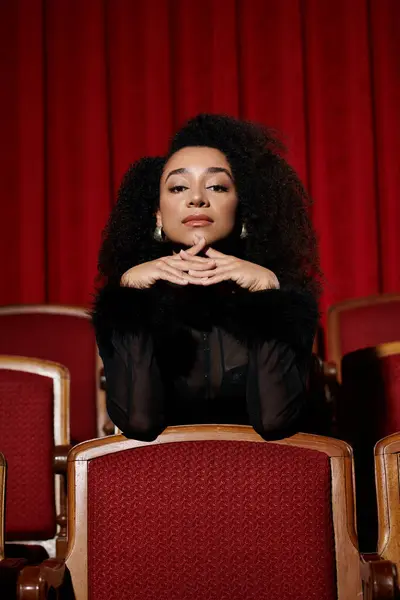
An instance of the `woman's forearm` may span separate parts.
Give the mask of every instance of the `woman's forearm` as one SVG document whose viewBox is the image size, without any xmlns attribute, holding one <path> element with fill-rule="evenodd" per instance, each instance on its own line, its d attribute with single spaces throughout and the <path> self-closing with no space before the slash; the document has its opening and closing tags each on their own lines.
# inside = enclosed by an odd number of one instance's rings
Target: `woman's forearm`
<svg viewBox="0 0 400 600">
<path fill-rule="evenodd" d="M 113 332 L 111 342 L 104 347 L 99 346 L 104 365 L 106 380 L 107 408 L 110 416 L 115 425 L 128 437 L 148 441 L 154 440 L 165 427 L 164 414 L 164 389 L 154 352 L 153 343 L 150 336 L 142 334 L 135 335 L 131 334 L 123 335 Z"/>
<path fill-rule="evenodd" d="M 307 408 L 306 373 L 304 366 L 300 366 L 294 352 L 287 344 L 271 341 L 259 345 L 250 351 L 247 390 L 247 404 L 250 422 L 259 434 L 266 439 L 279 439 L 295 433 L 301 424 Z"/>
</svg>

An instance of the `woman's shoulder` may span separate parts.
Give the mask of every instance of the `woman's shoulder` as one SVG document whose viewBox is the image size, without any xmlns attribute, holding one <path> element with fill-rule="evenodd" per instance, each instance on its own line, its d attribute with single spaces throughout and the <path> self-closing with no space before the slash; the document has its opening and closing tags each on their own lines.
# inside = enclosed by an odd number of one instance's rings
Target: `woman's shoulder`
<svg viewBox="0 0 400 600">
<path fill-rule="evenodd" d="M 275 289 L 245 293 L 239 290 L 231 296 L 224 310 L 225 327 L 240 338 L 250 341 L 261 341 L 267 339 L 275 339 L 286 342 L 298 349 L 311 349 L 316 330 L 319 317 L 318 302 L 315 294 L 310 290 L 294 285 L 284 285 L 279 289 Z"/>
</svg>

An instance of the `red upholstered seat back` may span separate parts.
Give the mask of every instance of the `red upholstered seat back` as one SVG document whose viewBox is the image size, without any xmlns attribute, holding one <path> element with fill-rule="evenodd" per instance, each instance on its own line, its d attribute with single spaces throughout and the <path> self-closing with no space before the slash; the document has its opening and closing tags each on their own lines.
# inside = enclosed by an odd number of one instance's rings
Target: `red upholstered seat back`
<svg viewBox="0 0 400 600">
<path fill-rule="evenodd" d="M 54 443 L 53 430 L 53 379 L 45 376 L 19 371 L 0 369 L 0 450 L 4 455 L 8 464 L 7 473 L 6 514 L 6 540 L 42 540 L 54 537 L 56 530 L 54 495 L 54 479 L 52 464 Z"/>
<path fill-rule="evenodd" d="M 227 441 L 199 441 L 156 445 L 110 454 L 90 461 L 88 469 L 88 552 L 89 596 L 90 600 L 116 600 L 122 598 L 169 600 L 173 599 L 220 600 L 224 598 L 231 600 L 332 600 L 337 597 L 335 581 L 335 553 L 331 509 L 330 461 L 326 454 L 317 451 L 275 444 Z"/>
<path fill-rule="evenodd" d="M 359 349 L 378 345 L 384 343 L 394 341 L 400 339 L 400 297 L 389 302 L 378 302 L 374 304 L 350 308 L 342 310 L 338 313 L 338 333 L 340 340 L 340 353 L 342 356 Z"/>
<path fill-rule="evenodd" d="M 96 418 L 96 382 L 95 378 L 96 360 L 96 349 L 94 333 L 89 319 L 76 316 L 33 312 L 18 314 L 0 314 L 0 354 L 27 356 L 49 360 L 65 365 L 70 370 L 71 382 L 70 428 L 71 440 L 74 443 L 97 437 Z"/>
</svg>

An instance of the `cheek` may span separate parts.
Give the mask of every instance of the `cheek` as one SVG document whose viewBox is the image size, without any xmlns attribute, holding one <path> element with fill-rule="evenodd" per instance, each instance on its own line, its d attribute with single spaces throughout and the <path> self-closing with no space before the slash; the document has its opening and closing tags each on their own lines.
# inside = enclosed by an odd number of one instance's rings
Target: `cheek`
<svg viewBox="0 0 400 600">
<path fill-rule="evenodd" d="M 175 204 L 171 198 L 160 195 L 160 205 L 159 209 L 162 221 L 169 221 L 173 220 L 176 215 L 176 208 Z"/>
<path fill-rule="evenodd" d="M 238 201 L 236 197 L 231 198 L 227 198 L 225 202 L 219 206 L 218 212 L 221 217 L 227 222 L 229 221 L 230 224 L 234 222 L 236 217 L 238 205 Z"/>
</svg>

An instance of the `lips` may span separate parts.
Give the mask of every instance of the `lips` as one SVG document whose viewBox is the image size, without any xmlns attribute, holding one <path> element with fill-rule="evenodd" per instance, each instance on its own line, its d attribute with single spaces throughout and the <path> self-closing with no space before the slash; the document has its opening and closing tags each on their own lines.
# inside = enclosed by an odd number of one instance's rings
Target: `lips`
<svg viewBox="0 0 400 600">
<path fill-rule="evenodd" d="M 208 215 L 202 214 L 192 214 L 183 219 L 182 223 L 188 226 L 195 227 L 200 227 L 210 225 L 213 221 Z"/>
</svg>

